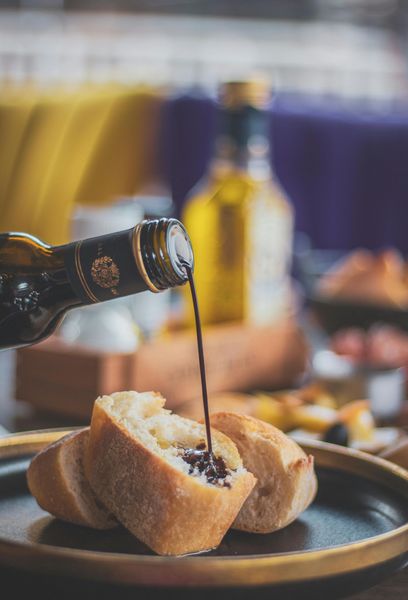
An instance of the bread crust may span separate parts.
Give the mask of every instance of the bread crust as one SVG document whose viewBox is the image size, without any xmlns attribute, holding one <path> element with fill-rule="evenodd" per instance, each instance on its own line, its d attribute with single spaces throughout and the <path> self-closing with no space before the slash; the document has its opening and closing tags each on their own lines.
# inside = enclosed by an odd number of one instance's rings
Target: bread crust
<svg viewBox="0 0 408 600">
<path fill-rule="evenodd" d="M 27 471 L 27 481 L 30 492 L 36 499 L 41 508 L 62 520 L 79 525 L 100 529 L 110 529 L 118 525 L 113 515 L 109 513 L 96 497 L 91 487 L 84 477 L 79 478 L 79 486 L 72 475 L 75 470 L 83 473 L 83 465 L 76 463 L 72 464 L 74 455 L 82 463 L 82 456 L 88 440 L 89 428 L 87 428 L 67 435 L 45 448 L 34 457 Z"/>
<path fill-rule="evenodd" d="M 126 528 L 157 553 L 163 555 L 180 555 L 208 550 L 218 546 L 257 481 L 251 473 L 245 471 L 235 479 L 232 488 L 221 487 L 202 484 L 197 478 L 182 472 L 145 446 L 120 423 L 104 410 L 96 401 L 93 411 L 89 440 L 85 461 L 86 474 L 96 494 Z"/>
<path fill-rule="evenodd" d="M 269 424 L 252 417 L 234 413 L 221 412 L 211 415 L 211 425 L 224 433 L 235 442 L 245 467 L 257 477 L 257 483 L 250 495 L 243 505 L 233 525 L 234 529 L 258 533 L 269 533 L 285 527 L 295 520 L 312 502 L 317 492 L 317 480 L 314 470 L 314 460 L 312 456 L 307 456 L 298 445 L 281 431 Z"/>
</svg>

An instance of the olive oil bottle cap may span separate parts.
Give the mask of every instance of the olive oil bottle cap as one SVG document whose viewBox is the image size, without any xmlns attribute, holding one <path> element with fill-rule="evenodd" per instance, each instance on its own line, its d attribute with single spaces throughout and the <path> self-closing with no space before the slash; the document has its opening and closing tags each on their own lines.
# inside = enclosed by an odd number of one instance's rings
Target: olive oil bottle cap
<svg viewBox="0 0 408 600">
<path fill-rule="evenodd" d="M 263 154 L 266 154 L 268 122 L 269 117 L 268 108 L 270 97 L 270 84 L 264 79 L 251 79 L 244 81 L 230 81 L 221 85 L 219 90 L 218 119 L 218 133 L 216 143 L 216 156 L 235 161 L 245 161 L 251 140 L 257 140 L 257 146 L 262 139 Z"/>
<path fill-rule="evenodd" d="M 220 103 L 224 108 L 231 109 L 238 109 L 248 105 L 258 109 L 264 109 L 268 106 L 271 96 L 271 87 L 269 82 L 264 79 L 254 79 L 245 81 L 231 81 L 221 84 L 219 91 L 219 99 Z"/>
</svg>

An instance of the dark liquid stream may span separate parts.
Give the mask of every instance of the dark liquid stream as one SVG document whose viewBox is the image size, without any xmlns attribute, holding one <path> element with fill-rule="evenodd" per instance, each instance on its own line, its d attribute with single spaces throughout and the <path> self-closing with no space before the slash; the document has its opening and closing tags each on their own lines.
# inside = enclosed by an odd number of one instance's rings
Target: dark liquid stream
<svg viewBox="0 0 408 600">
<path fill-rule="evenodd" d="M 204 410 L 207 444 L 207 449 L 210 456 L 212 456 L 212 444 L 210 424 L 209 409 L 205 365 L 201 323 L 193 274 L 190 265 L 184 264 L 189 282 L 193 305 L 194 310 L 196 331 L 198 352 L 200 370 L 203 404 Z"/>
</svg>

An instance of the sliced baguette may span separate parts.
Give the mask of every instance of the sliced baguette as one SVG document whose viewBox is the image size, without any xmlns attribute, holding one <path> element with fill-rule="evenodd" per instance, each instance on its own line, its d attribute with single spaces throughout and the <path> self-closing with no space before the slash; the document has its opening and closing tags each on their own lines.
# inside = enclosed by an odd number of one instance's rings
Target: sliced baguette
<svg viewBox="0 0 408 600">
<path fill-rule="evenodd" d="M 310 504 L 314 498 L 317 490 L 317 481 L 314 471 L 313 456 L 307 456 L 296 443 L 275 427 L 252 417 L 233 413 L 221 412 L 211 416 L 211 424 L 235 442 L 245 467 L 257 477 L 256 485 L 241 509 L 233 525 L 234 529 L 258 533 L 269 533 L 285 527 L 297 518 Z"/>
<path fill-rule="evenodd" d="M 203 474 L 189 474 L 189 466 L 180 456 L 181 449 L 195 448 L 205 441 L 205 429 L 203 425 L 178 416 L 163 408 L 165 401 L 159 393 L 120 392 L 98 398 L 94 405 L 85 462 L 86 474 L 96 494 L 122 524 L 137 537 L 157 553 L 163 555 L 179 555 L 212 549 L 218 546 L 255 484 L 255 477 L 244 468 L 235 444 L 220 432 L 213 431 L 213 444 L 214 454 L 223 458 L 230 472 L 228 479 L 229 488 L 209 483 Z"/>
<path fill-rule="evenodd" d="M 69 434 L 45 448 L 34 457 L 27 472 L 27 478 L 29 490 L 43 509 L 62 520 L 76 524 L 99 529 L 110 529 L 118 525 L 117 521 L 104 507 L 96 497 L 85 477 L 83 461 L 89 434 L 89 429 L 84 429 Z"/>
</svg>

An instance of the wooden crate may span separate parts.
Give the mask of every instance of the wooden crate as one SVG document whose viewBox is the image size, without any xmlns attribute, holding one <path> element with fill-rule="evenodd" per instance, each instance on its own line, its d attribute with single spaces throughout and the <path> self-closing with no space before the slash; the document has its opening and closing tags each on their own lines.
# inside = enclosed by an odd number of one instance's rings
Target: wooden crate
<svg viewBox="0 0 408 600">
<path fill-rule="evenodd" d="M 167 398 L 167 407 L 172 408 L 200 396 L 201 391 L 195 335 L 194 331 L 182 331 L 143 344 L 135 354 L 112 354 L 93 351 L 74 345 L 68 345 L 55 336 L 38 345 L 23 349 L 18 351 L 16 397 L 29 403 L 40 410 L 85 419 L 89 418 L 94 400 L 99 395 L 116 391 L 134 389 L 139 391 L 158 390 Z M 204 338 L 209 393 L 228 391 L 243 391 L 253 389 L 276 389 L 293 385 L 305 368 L 308 353 L 304 337 L 296 324 L 290 320 L 277 325 L 259 328 L 233 324 L 206 328 Z"/>
</svg>

